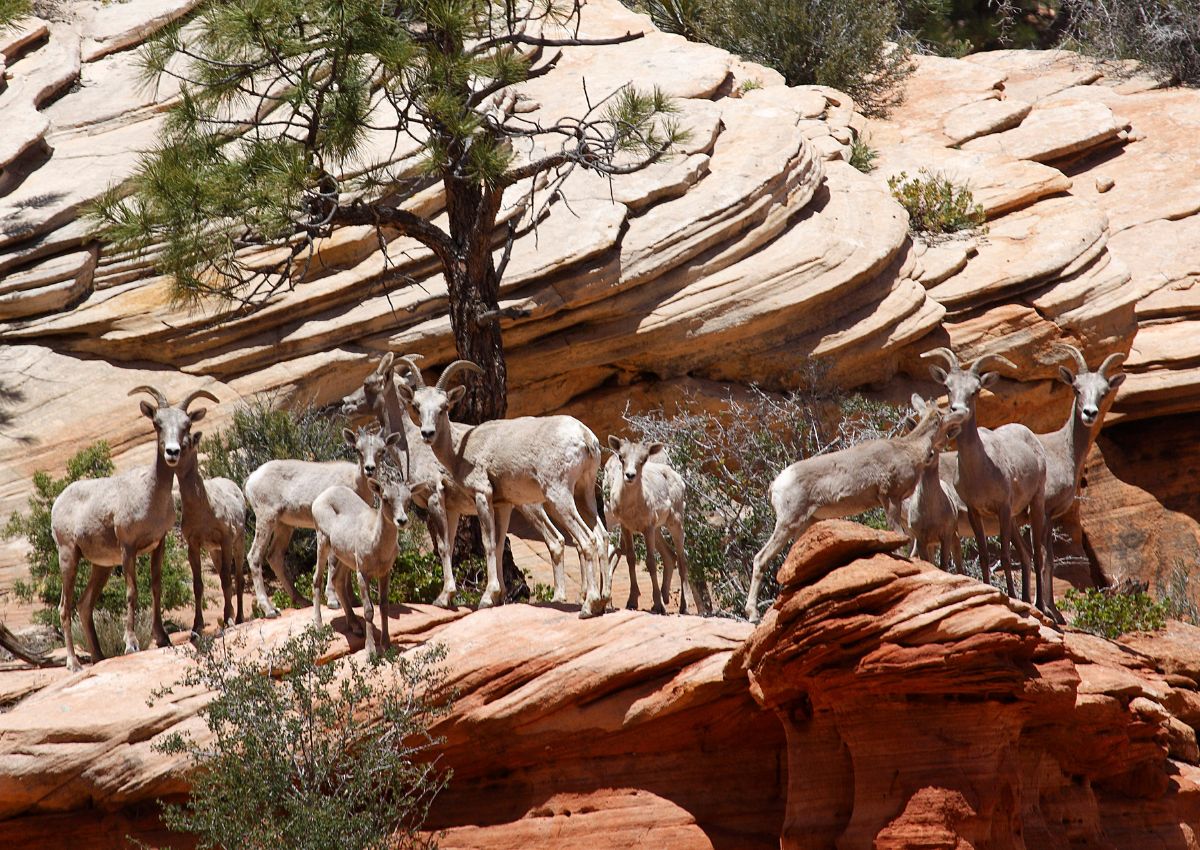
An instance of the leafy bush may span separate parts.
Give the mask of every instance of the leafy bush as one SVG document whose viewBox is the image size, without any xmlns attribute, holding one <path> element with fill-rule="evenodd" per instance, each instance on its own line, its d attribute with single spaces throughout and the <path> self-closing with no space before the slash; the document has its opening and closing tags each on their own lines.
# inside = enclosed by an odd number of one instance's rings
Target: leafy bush
<svg viewBox="0 0 1200 850">
<path fill-rule="evenodd" d="M 746 399 L 729 399 L 721 412 L 710 412 L 691 400 L 669 417 L 659 411 L 625 416 L 638 439 L 664 442 L 672 466 L 683 476 L 687 489 L 685 528 L 689 565 L 710 589 L 715 609 L 734 614 L 743 609 L 749 584 L 752 558 L 771 533 L 776 517 L 767 495 L 768 484 L 787 466 L 800 459 L 894 433 L 904 414 L 890 406 L 824 388 L 817 376 L 810 376 L 806 389 L 779 397 L 754 388 Z M 782 555 L 766 569 L 760 603 L 767 607 L 779 591 L 774 576 Z"/>
<path fill-rule="evenodd" d="M 1152 3 L 1136 3 L 1129 0 L 1063 0 L 1069 44 L 1103 59 L 1135 59 L 1155 74 L 1169 81 L 1191 85 L 1200 84 L 1200 0 L 1158 0 Z"/>
<path fill-rule="evenodd" d="M 1155 589 L 1160 602 L 1166 607 L 1168 618 L 1180 620 L 1195 625 L 1200 625 L 1200 588 L 1194 571 L 1181 560 L 1177 559 L 1165 576 L 1160 572 L 1155 578 Z"/>
<path fill-rule="evenodd" d="M 430 723 L 447 708 L 435 700 L 445 689 L 444 672 L 437 666 L 445 652 L 437 649 L 381 656 L 377 661 L 357 662 L 351 658 L 324 663 L 333 632 L 308 628 L 263 658 L 221 640 L 208 644 L 178 686 L 211 690 L 216 696 L 199 710 L 209 732 L 202 741 L 176 732 L 153 746 L 160 753 L 186 756 L 196 768 L 188 802 L 164 806 L 164 821 L 171 830 L 191 833 L 199 847 L 254 850 L 349 850 L 435 846 L 419 834 L 431 803 L 449 779 L 437 770 L 431 751 L 438 742 L 429 732 Z"/>
<path fill-rule="evenodd" d="M 124 629 L 126 616 L 124 612 L 119 613 L 103 610 L 97 610 L 93 618 L 100 647 L 106 657 L 115 657 L 124 653 L 125 649 Z M 134 631 L 140 647 L 145 648 L 155 646 L 151 630 L 152 617 L 148 611 L 139 611 L 135 618 Z M 87 647 L 81 624 L 76 620 L 72 625 L 73 638 L 76 647 Z"/>
<path fill-rule="evenodd" d="M 1101 589 L 1089 588 L 1082 593 L 1072 588 L 1066 592 L 1059 606 L 1065 612 L 1073 613 L 1072 624 L 1075 628 L 1110 639 L 1114 639 L 1129 632 L 1157 630 L 1164 627 L 1169 612 L 1166 605 L 1141 592 L 1127 594 L 1107 592 Z"/>
<path fill-rule="evenodd" d="M 353 450 L 345 442 L 341 433 L 347 422 L 338 414 L 330 414 L 311 405 L 291 409 L 282 405 L 277 397 L 261 394 L 235 409 L 230 425 L 223 430 L 204 437 L 201 449 L 207 456 L 200 466 L 205 477 L 227 477 L 242 487 L 249 475 L 267 461 L 279 459 L 296 459 L 313 461 L 354 460 Z M 285 567 L 302 593 L 311 586 L 311 574 L 316 556 L 315 532 L 300 528 L 293 535 L 285 557 Z M 254 518 L 252 510 L 247 517 L 247 551 L 254 536 Z M 284 594 L 282 607 L 290 607 L 292 601 Z M 271 575 L 269 567 L 264 566 L 264 577 Z M 302 584 L 305 570 L 308 574 L 307 582 Z"/>
<path fill-rule="evenodd" d="M 911 232 L 934 236 L 953 233 L 981 227 L 985 224 L 986 218 L 982 205 L 976 203 L 969 188 L 956 185 L 944 176 L 932 173 L 922 167 L 917 178 L 909 178 L 905 171 L 888 179 L 888 186 L 893 196 L 909 214 Z"/>
<path fill-rule="evenodd" d="M 40 602 L 45 606 L 33 614 L 35 622 L 61 627 L 58 606 L 61 598 L 62 580 L 57 547 L 51 529 L 51 511 L 54 501 L 70 483 L 82 479 L 92 479 L 111 476 L 114 472 L 109 445 L 101 441 L 86 447 L 68 460 L 66 476 L 56 479 L 43 470 L 33 475 L 34 493 L 29 497 L 29 514 L 14 513 L 0 533 L 5 539 L 24 538 L 28 544 L 29 581 L 18 580 L 14 585 L 14 593 L 25 603 Z M 163 610 L 169 610 L 192 604 L 190 568 L 186 558 L 186 549 L 175 530 L 167 535 L 161 586 Z M 96 611 L 121 616 L 126 611 L 125 582 L 110 579 L 102 590 L 95 607 Z M 138 610 L 146 610 L 152 603 L 148 553 L 137 560 Z M 91 564 L 81 558 L 75 580 L 75 598 L 78 602 L 91 574 Z"/>
<path fill-rule="evenodd" d="M 851 146 L 851 153 L 849 164 L 864 174 L 869 173 L 875 169 L 874 161 L 878 158 L 878 151 L 870 146 L 868 142 L 861 137 L 856 137 Z"/>
</svg>

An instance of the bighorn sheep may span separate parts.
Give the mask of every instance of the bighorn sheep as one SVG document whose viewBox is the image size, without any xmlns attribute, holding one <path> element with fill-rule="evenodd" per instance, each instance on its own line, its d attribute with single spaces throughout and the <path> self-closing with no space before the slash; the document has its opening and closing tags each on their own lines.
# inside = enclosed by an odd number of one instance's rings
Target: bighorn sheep
<svg viewBox="0 0 1200 850">
<path fill-rule="evenodd" d="M 884 508 L 894 528 L 901 528 L 901 503 L 912 492 L 923 469 L 936 463 L 939 452 L 955 436 L 966 414 L 958 410 L 946 414 L 932 405 L 909 433 L 899 437 L 866 441 L 835 452 L 811 457 L 794 463 L 782 471 L 769 486 L 769 497 L 777 518 L 772 534 L 755 556 L 745 612 L 748 619 L 755 623 L 760 618 L 757 603 L 763 570 L 791 539 L 803 532 L 814 520 L 848 516 L 880 506 Z"/>
<path fill-rule="evenodd" d="M 369 412 L 375 415 L 386 433 L 400 433 L 403 439 L 393 447 L 393 455 L 411 490 L 413 502 L 427 512 L 430 535 L 442 563 L 444 587 L 433 604 L 449 608 L 457 590 L 451 559 L 459 517 L 476 515 L 475 500 L 455 484 L 408 414 L 395 382 L 404 378 L 394 374 L 395 355 L 389 351 L 364 380 L 362 387 L 342 399 L 342 413 L 351 416 Z M 555 588 L 553 601 L 566 602 L 563 536 L 551 522 L 542 505 L 530 504 L 516 507 L 545 540 L 553 563 Z M 425 385 L 416 361 L 421 355 L 406 355 L 398 358 L 411 377 L 408 389 Z M 455 441 L 472 426 L 451 422 L 452 437 Z"/>
<path fill-rule="evenodd" d="M 331 486 L 342 485 L 354 490 L 364 500 L 372 498 L 368 483 L 382 465 L 387 448 L 396 444 L 401 436 L 393 434 L 386 437 L 360 428 L 357 433 L 345 428 L 342 434 L 347 443 L 355 448 L 359 462 L 331 461 L 274 460 L 263 464 L 248 477 L 244 486 L 244 492 L 256 518 L 256 527 L 249 560 L 257 603 L 267 617 L 278 617 L 278 611 L 267 596 L 262 574 L 264 555 L 296 606 L 306 604 L 284 569 L 283 557 L 295 528 L 315 528 L 311 507 L 316 497 Z"/>
<path fill-rule="evenodd" d="M 940 567 L 949 573 L 952 565 L 956 565 L 961 573 L 963 563 L 958 528 L 959 515 L 956 495 L 951 484 L 943 480 L 939 472 L 941 462 L 924 466 L 913 493 L 903 501 L 903 515 L 914 542 L 910 557 L 919 557 L 932 563 L 934 545 L 939 546 Z M 911 398 L 912 407 L 918 417 L 923 416 L 931 406 L 915 393 Z"/>
<path fill-rule="evenodd" d="M 136 560 L 139 555 L 152 550 L 151 575 L 154 615 L 152 631 L 158 646 L 170 644 L 160 614 L 161 572 L 166 536 L 176 521 L 171 482 L 192 425 L 203 418 L 207 409 L 186 410 L 197 397 L 216 399 L 205 391 L 192 392 L 179 406 L 172 406 L 161 391 L 149 386 L 138 386 L 128 394 L 147 393 L 155 399 L 156 406 L 141 400 L 140 411 L 152 421 L 157 435 L 157 454 L 154 466 L 140 467 L 112 477 L 75 481 L 55 499 L 51 512 L 51 530 L 57 546 L 62 579 L 60 610 L 69 670 L 78 671 L 82 668 L 75 653 L 71 624 L 75 610 L 74 589 L 79 559 L 86 558 L 92 565 L 91 576 L 79 602 L 80 621 L 93 662 L 103 659 L 93 619 L 94 606 L 102 587 L 116 566 L 121 565 L 126 584 L 127 614 L 125 629 L 125 652 L 136 652 L 140 648 L 134 631 L 137 602 Z"/>
<path fill-rule="evenodd" d="M 317 533 L 317 561 L 313 579 L 314 621 L 319 628 L 323 623 L 319 596 L 326 568 L 330 569 L 335 590 L 352 633 L 363 627 L 368 656 L 377 654 L 370 626 L 374 616 L 368 583 L 372 579 L 378 579 L 380 606 L 380 630 L 385 651 L 391 647 L 386 606 L 388 601 L 389 579 L 398 548 L 397 527 L 407 524 L 406 505 L 411 497 L 408 487 L 395 474 L 368 480 L 368 487 L 378 499 L 378 508 L 373 508 L 349 487 L 338 485 L 327 488 L 312 502 L 312 513 Z M 351 571 L 357 572 L 364 619 L 361 625 L 353 611 L 349 585 Z"/>
<path fill-rule="evenodd" d="M 182 509 L 181 532 L 188 549 L 188 557 L 192 572 L 195 606 L 192 630 L 198 634 L 203 630 L 201 564 L 201 553 L 207 551 L 220 577 L 224 599 L 222 626 L 243 622 L 243 571 L 245 551 L 246 502 L 241 490 L 234 481 L 223 477 L 203 478 L 198 468 L 198 451 L 202 436 L 198 430 L 186 437 L 176 472 L 179 485 Z M 236 592 L 236 621 L 232 600 Z"/>
<path fill-rule="evenodd" d="M 584 569 L 584 597 L 580 617 L 602 614 L 607 603 L 603 585 L 608 549 L 607 534 L 597 512 L 595 489 L 600 460 L 600 445 L 592 431 L 571 416 L 524 417 L 492 421 L 456 430 L 449 420 L 449 409 L 464 395 L 465 387 L 445 388 L 459 370 L 482 371 L 476 364 L 460 359 L 447 366 L 434 387 L 395 385 L 418 419 L 420 436 L 446 469 L 454 483 L 473 499 L 480 522 L 487 560 L 488 584 L 479 603 L 482 608 L 497 604 L 503 599 L 503 580 L 498 561 L 514 506 L 547 504 L 566 527 L 579 550 Z"/>
<path fill-rule="evenodd" d="M 1009 423 L 994 430 L 978 427 L 975 409 L 979 392 L 999 379 L 998 373 L 982 371 L 991 363 L 1017 369 L 1010 361 L 997 355 L 984 355 L 963 371 L 954 352 L 946 348 L 938 348 L 920 355 L 924 358 L 941 357 L 949 367 L 948 371 L 936 365 L 931 366 L 931 375 L 948 389 L 950 410 L 967 414 L 958 438 L 958 467 L 953 488 L 967 508 L 968 519 L 977 541 L 984 581 L 990 581 L 990 563 L 984 517 L 995 517 L 999 527 L 1001 558 L 1009 594 L 1014 593 L 1011 571 L 1010 546 L 1015 542 L 1022 564 L 1022 599 L 1030 602 L 1030 567 L 1017 534 L 1017 518 L 1027 511 L 1032 531 L 1034 569 L 1040 577 L 1044 568 L 1043 536 L 1045 521 L 1046 453 L 1041 443 L 1030 429 L 1018 423 Z"/>
<path fill-rule="evenodd" d="M 665 462 L 662 443 L 643 443 L 610 435 L 607 440 L 614 453 L 605 464 L 605 480 L 608 492 L 605 501 L 605 517 L 611 531 L 621 529 L 621 552 L 612 552 L 608 566 L 609 588 L 613 573 L 622 553 L 627 561 L 630 577 L 630 591 L 626 608 L 637 609 L 640 594 L 637 579 L 633 534 L 640 533 L 644 536 L 653 598 L 652 612 L 662 614 L 670 594 L 672 571 L 678 559 L 681 588 L 679 614 L 687 614 L 686 591 L 689 579 L 684 536 L 685 485 L 681 476 Z M 690 585 L 697 612 L 704 613 L 704 599 L 695 584 Z M 656 551 L 661 554 L 664 564 L 661 594 L 654 559 Z M 660 529 L 665 526 L 670 534 L 671 546 L 664 540 Z"/>
</svg>

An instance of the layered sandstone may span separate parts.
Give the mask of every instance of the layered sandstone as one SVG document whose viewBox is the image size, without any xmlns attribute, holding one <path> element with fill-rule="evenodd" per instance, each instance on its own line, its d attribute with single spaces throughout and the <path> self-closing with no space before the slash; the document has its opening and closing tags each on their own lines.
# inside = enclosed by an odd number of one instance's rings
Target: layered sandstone
<svg viewBox="0 0 1200 850">
<path fill-rule="evenodd" d="M 511 606 L 475 613 L 416 607 L 394 610 L 392 636 L 402 646 L 441 645 L 448 680 L 459 696 L 435 730 L 445 737 L 439 757 L 455 776 L 431 815 L 445 847 L 514 846 L 714 848 L 914 848 L 1193 847 L 1200 822 L 1200 662 L 1198 630 L 1173 621 L 1163 633 L 1130 635 L 1120 643 L 1050 627 L 1035 611 L 987 586 L 889 553 L 897 539 L 853 524 L 826 521 L 799 539 L 780 572 L 781 596 L 757 628 L 726 620 L 619 612 L 589 622 L 555 606 Z M 175 729 L 203 735 L 196 711 L 207 695 L 189 690 L 146 704 L 152 690 L 177 680 L 189 660 L 187 649 L 163 649 L 105 661 L 77 674 L 60 673 L 20 685 L 33 691 L 0 716 L 0 839 L 8 846 L 123 847 L 125 833 L 160 841 L 153 799 L 187 793 L 186 766 L 153 750 L 153 743 Z M 309 621 L 307 611 L 232 628 L 238 652 L 260 655 Z M 362 646 L 339 636 L 330 651 L 336 657 Z"/>
</svg>

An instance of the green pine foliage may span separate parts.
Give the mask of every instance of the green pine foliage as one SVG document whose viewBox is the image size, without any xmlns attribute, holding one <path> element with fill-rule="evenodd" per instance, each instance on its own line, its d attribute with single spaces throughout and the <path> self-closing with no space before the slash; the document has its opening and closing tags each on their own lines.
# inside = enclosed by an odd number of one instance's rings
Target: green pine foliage
<svg viewBox="0 0 1200 850">
<path fill-rule="evenodd" d="M 922 167 L 917 177 L 911 178 L 904 172 L 889 178 L 888 185 L 893 196 L 909 214 L 909 227 L 912 232 L 934 237 L 984 227 L 987 217 L 981 204 L 976 203 L 969 188 L 957 185 L 943 175 L 933 173 Z"/>
<path fill-rule="evenodd" d="M 390 850 L 394 848 L 433 848 L 437 844 L 420 833 L 431 804 L 450 778 L 438 768 L 432 750 L 439 740 L 430 734 L 430 724 L 447 710 L 445 674 L 439 665 L 445 651 L 439 648 L 387 654 L 370 661 L 326 659 L 333 632 L 309 628 L 265 656 L 221 639 L 203 645 L 196 662 L 175 687 L 200 688 L 215 695 L 198 711 L 208 732 L 200 738 L 177 732 L 152 745 L 159 753 L 186 758 L 194 768 L 187 802 L 164 805 L 164 821 L 170 829 L 187 834 L 197 847 L 224 850 Z M 159 700 L 173 694 L 170 687 L 156 695 Z"/>
<path fill-rule="evenodd" d="M 51 511 L 54 501 L 68 485 L 77 480 L 111 476 L 114 472 L 109 445 L 102 440 L 85 448 L 69 459 L 65 477 L 55 478 L 45 471 L 36 471 L 33 476 L 34 492 L 28 499 L 29 513 L 14 513 L 0 533 L 6 539 L 23 538 L 28 545 L 29 581 L 19 580 L 14 584 L 14 592 L 21 601 L 44 605 L 33 613 L 35 621 L 61 628 L 59 610 L 62 588 L 62 580 L 57 547 L 51 531 Z M 168 533 L 162 572 L 162 603 L 164 610 L 179 608 L 192 603 L 191 576 L 184 546 L 176 530 Z M 123 617 L 126 607 L 125 582 L 111 577 L 102 591 L 95 610 L 114 618 Z M 137 563 L 138 611 L 147 610 L 151 603 L 149 554 L 140 557 Z M 75 599 L 79 600 L 91 574 L 91 564 L 81 559 L 76 576 Z"/>
<path fill-rule="evenodd" d="M 1126 633 L 1137 631 L 1151 631 L 1164 628 L 1169 612 L 1167 605 L 1142 592 L 1128 593 L 1109 593 L 1097 588 L 1089 588 L 1082 592 L 1072 588 L 1065 593 L 1060 605 L 1062 610 L 1072 615 L 1071 625 L 1078 629 L 1110 639 L 1115 639 Z"/>
</svg>

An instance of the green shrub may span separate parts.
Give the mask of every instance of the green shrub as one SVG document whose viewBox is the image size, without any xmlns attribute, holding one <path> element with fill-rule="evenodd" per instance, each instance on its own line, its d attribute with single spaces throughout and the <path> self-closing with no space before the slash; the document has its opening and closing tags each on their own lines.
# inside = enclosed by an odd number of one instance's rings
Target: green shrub
<svg viewBox="0 0 1200 850">
<path fill-rule="evenodd" d="M 888 186 L 893 196 L 909 214 L 910 221 L 909 226 L 913 233 L 935 236 L 979 228 L 985 224 L 986 218 L 982 205 L 976 203 L 969 188 L 956 185 L 944 176 L 932 173 L 922 167 L 917 178 L 909 178 L 905 171 L 888 179 Z"/>
<path fill-rule="evenodd" d="M 111 476 L 114 471 L 108 444 L 102 440 L 85 448 L 68 460 L 66 476 L 56 479 L 43 470 L 33 475 L 34 493 L 29 497 L 27 514 L 14 513 L 0 533 L 5 539 L 24 538 L 28 545 L 29 581 L 19 580 L 13 586 L 18 598 L 27 603 L 39 602 L 46 606 L 35 611 L 33 617 L 36 622 L 61 627 L 58 607 L 61 599 L 62 580 L 57 547 L 51 531 L 51 511 L 54 501 L 69 484 L 80 479 L 92 479 Z M 167 535 L 161 586 L 163 610 L 172 610 L 192 603 L 191 576 L 184 546 L 175 530 Z M 122 616 L 126 609 L 125 582 L 109 578 L 95 606 L 96 611 Z M 137 564 L 138 610 L 147 610 L 152 603 L 149 554 L 139 557 Z M 91 564 L 81 558 L 75 580 L 75 601 L 79 600 L 91 574 Z"/>
<path fill-rule="evenodd" d="M 1060 604 L 1061 610 L 1073 614 L 1072 624 L 1075 628 L 1110 639 L 1135 631 L 1150 631 L 1164 628 L 1168 613 L 1167 606 L 1143 592 L 1129 593 L 1110 593 L 1092 587 L 1082 593 L 1072 588 L 1066 592 Z"/>
<path fill-rule="evenodd" d="M 309 405 L 293 409 L 284 406 L 276 396 L 259 395 L 235 409 L 231 423 L 224 429 L 204 437 L 201 449 L 207 456 L 200 467 L 205 477 L 227 477 L 241 487 L 252 472 L 269 460 L 296 459 L 313 461 L 354 460 L 353 449 L 346 444 L 341 432 L 347 423 L 340 414 L 331 414 Z M 315 534 L 312 530 L 298 528 L 293 535 L 284 559 L 285 566 L 300 592 L 307 594 L 316 557 Z M 254 518 L 251 510 L 247 518 L 247 552 L 254 535 Z M 277 607 L 291 607 L 291 599 L 276 592 L 272 597 Z M 264 565 L 264 578 L 271 576 L 271 569 Z"/>
<path fill-rule="evenodd" d="M 445 674 L 438 666 L 445 652 L 437 649 L 385 654 L 374 661 L 360 662 L 348 657 L 325 663 L 332 631 L 309 628 L 264 657 L 220 640 L 206 644 L 178 686 L 205 689 L 215 696 L 198 711 L 209 732 L 199 740 L 177 732 L 152 746 L 161 753 L 185 756 L 193 765 L 191 794 L 185 803 L 165 805 L 163 819 L 170 829 L 186 833 L 199 847 L 247 850 L 376 850 L 435 846 L 420 835 L 430 804 L 449 780 L 431 756 L 437 741 L 429 732 L 430 723 L 444 711 Z M 172 693 L 170 688 L 155 695 L 160 699 Z"/>
<path fill-rule="evenodd" d="M 861 137 L 856 137 L 852 143 L 849 164 L 864 174 L 869 173 L 875 169 L 874 161 L 878 158 L 878 151 L 870 146 L 868 142 Z"/>
<path fill-rule="evenodd" d="M 754 389 L 747 400 L 729 398 L 723 411 L 713 412 L 689 400 L 670 416 L 658 411 L 625 416 L 637 439 L 664 442 L 672 466 L 683 476 L 687 489 L 685 528 L 689 566 L 708 589 L 715 611 L 738 616 L 744 607 L 753 557 L 772 531 L 776 517 L 767 495 L 768 484 L 786 467 L 797 460 L 894 433 L 904 414 L 896 408 L 825 388 L 817 375 L 809 374 L 806 389 L 779 397 Z M 766 570 L 759 604 L 768 607 L 779 591 L 773 575 L 785 555 L 779 556 Z"/>
<path fill-rule="evenodd" d="M 1200 85 L 1200 0 L 1157 0 L 1151 3 L 1136 3 L 1129 0 L 1063 0 L 1069 44 L 1102 59 L 1135 59 L 1160 78 L 1188 85 Z"/>
</svg>

